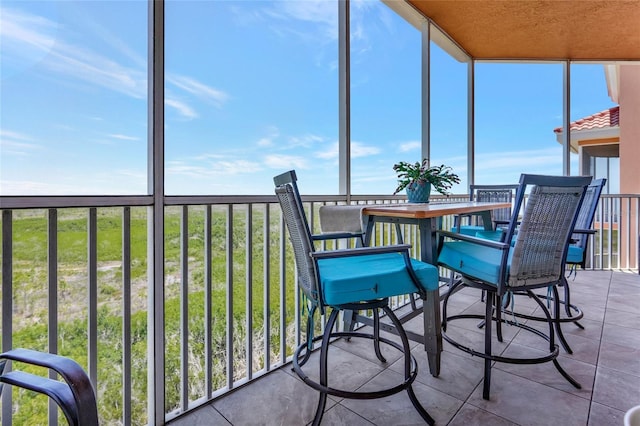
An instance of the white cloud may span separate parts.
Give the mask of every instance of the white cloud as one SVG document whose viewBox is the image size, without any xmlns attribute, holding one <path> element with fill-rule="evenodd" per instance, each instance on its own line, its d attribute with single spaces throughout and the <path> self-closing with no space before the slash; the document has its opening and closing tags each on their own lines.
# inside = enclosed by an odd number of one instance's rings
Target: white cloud
<svg viewBox="0 0 640 426">
<path fill-rule="evenodd" d="M 316 135 L 310 134 L 299 136 L 292 136 L 288 138 L 289 147 L 303 147 L 308 148 L 323 142 L 324 138 Z"/>
<path fill-rule="evenodd" d="M 146 194 L 146 185 L 147 179 L 145 170 L 134 170 L 126 169 L 118 170 L 96 171 L 89 176 L 81 170 L 77 174 L 68 169 L 63 173 L 58 173 L 52 176 L 50 170 L 43 170 L 39 173 L 31 174 L 28 179 L 0 180 L 0 195 L 4 196 L 17 195 L 88 195 L 99 194 L 103 195 Z"/>
<path fill-rule="evenodd" d="M 133 141 L 137 141 L 141 139 L 139 137 L 123 135 L 121 134 L 111 134 L 107 136 L 115 139 Z"/>
<path fill-rule="evenodd" d="M 0 129 L 0 140 L 5 140 L 9 139 L 27 141 L 32 139 L 28 136 L 24 134 L 4 129 Z"/>
<path fill-rule="evenodd" d="M 259 162 L 257 162 L 240 159 L 241 160 L 234 160 L 220 161 L 213 164 L 212 166 L 216 174 L 230 175 L 245 174 L 249 174 L 257 172 L 263 169 Z"/>
<path fill-rule="evenodd" d="M 267 155 L 264 159 L 264 163 L 267 167 L 275 169 L 305 169 L 310 168 L 306 159 L 300 156 L 282 155 L 273 154 Z"/>
<path fill-rule="evenodd" d="M 3 52 L 20 53 L 23 55 L 33 55 L 41 51 L 48 51 L 53 47 L 56 42 L 55 37 L 32 30 L 39 27 L 42 31 L 48 31 L 55 32 L 58 26 L 53 22 L 44 18 L 35 15 L 25 14 L 21 12 L 10 8 L 0 7 L 0 35 L 3 39 Z M 7 43 L 7 41 L 13 41 L 17 43 Z"/>
<path fill-rule="evenodd" d="M 170 75 L 166 77 L 168 82 L 185 91 L 206 101 L 211 102 L 219 108 L 229 99 L 229 95 L 223 91 L 209 86 L 194 79 L 186 76 Z"/>
<path fill-rule="evenodd" d="M 54 22 L 38 16 L 23 13 L 6 7 L 1 9 L 0 17 L 1 21 L 0 32 L 3 42 L 3 56 L 8 56 L 22 62 L 33 62 L 36 57 L 42 58 L 38 64 L 48 71 L 120 92 L 135 98 L 145 98 L 147 90 L 145 70 L 131 68 L 121 64 L 99 53 L 86 48 L 67 43 L 60 37 L 61 32 L 56 32 L 57 26 Z"/>
<path fill-rule="evenodd" d="M 37 144 L 31 143 L 32 138 L 24 134 L 4 129 L 0 129 L 0 152 L 4 155 L 18 155 L 23 156 L 28 154 L 35 149 L 39 149 L 41 146 Z"/>
<path fill-rule="evenodd" d="M 365 157 L 379 154 L 381 150 L 377 147 L 373 146 L 369 146 L 359 142 L 351 141 L 351 158 Z"/>
<path fill-rule="evenodd" d="M 338 158 L 338 149 L 339 147 L 338 142 L 336 142 L 329 146 L 327 150 L 322 151 L 318 151 L 313 155 L 316 157 L 321 159 L 332 160 L 337 160 Z"/>
<path fill-rule="evenodd" d="M 283 14 L 289 17 L 306 22 L 316 23 L 321 30 L 323 36 L 331 40 L 336 40 L 338 37 L 337 16 L 338 12 L 336 3 L 323 0 L 308 0 L 306 1 L 298 1 L 278 2 L 277 4 Z"/>
<path fill-rule="evenodd" d="M 410 142 L 405 142 L 400 144 L 399 147 L 399 151 L 402 152 L 406 152 L 420 150 L 421 148 L 421 142 L 419 141 L 408 141 Z"/>
<path fill-rule="evenodd" d="M 218 178 L 231 175 L 250 174 L 262 171 L 261 163 L 241 159 L 237 160 L 230 159 L 225 161 L 217 157 L 204 155 L 195 160 L 195 158 L 178 161 L 171 161 L 167 163 L 166 171 L 167 175 L 185 175 L 194 178 L 200 178 L 205 179 L 213 177 Z M 215 161 L 209 161 L 215 158 Z M 199 164 L 197 160 L 200 160 Z"/>
<path fill-rule="evenodd" d="M 268 137 L 262 137 L 264 138 L 260 138 L 257 142 L 257 145 L 261 147 L 269 147 L 273 145 L 273 141 L 272 138 Z"/>
<path fill-rule="evenodd" d="M 514 169 L 523 170 L 548 169 L 562 163 L 561 151 L 561 147 L 553 147 L 536 150 L 511 151 L 477 154 L 476 159 L 475 169 L 479 171 L 486 170 Z"/>
<path fill-rule="evenodd" d="M 356 158 L 365 157 L 379 154 L 381 152 L 380 148 L 373 146 L 368 145 L 355 141 L 351 141 L 351 157 Z M 324 151 L 317 151 L 314 156 L 321 159 L 330 160 L 336 160 L 338 157 L 338 142 L 334 142 L 328 149 Z"/>
<path fill-rule="evenodd" d="M 175 99 L 172 99 L 165 97 L 165 105 L 166 105 L 175 109 L 183 116 L 189 119 L 193 119 L 199 117 L 196 111 L 184 102 L 179 101 Z"/>
<path fill-rule="evenodd" d="M 279 130 L 277 126 L 269 126 L 267 129 L 267 135 L 261 138 L 257 141 L 257 145 L 261 147 L 270 147 L 274 145 L 274 140 L 280 136 Z"/>
<path fill-rule="evenodd" d="M 0 195 L 6 196 L 17 195 L 67 195 L 77 193 L 77 186 L 75 189 L 73 185 L 65 185 L 57 183 L 35 181 L 23 180 L 0 180 Z"/>
</svg>

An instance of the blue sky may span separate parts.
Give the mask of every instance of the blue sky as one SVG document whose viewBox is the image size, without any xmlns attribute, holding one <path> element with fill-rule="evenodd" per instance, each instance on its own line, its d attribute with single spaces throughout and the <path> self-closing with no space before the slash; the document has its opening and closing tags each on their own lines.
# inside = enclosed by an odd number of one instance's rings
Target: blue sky
<svg viewBox="0 0 640 426">
<path fill-rule="evenodd" d="M 304 193 L 325 194 L 337 193 L 338 83 L 337 7 L 335 1 L 171 1 L 166 4 L 165 167 L 167 194 L 271 194 L 271 176 L 295 167 Z M 3 1 L 0 7 L 0 195 L 99 194 L 146 194 L 147 128 L 147 4 L 143 1 Z M 396 181 L 391 168 L 394 162 L 420 160 L 420 33 L 378 1 L 353 1 L 351 17 L 353 193 L 393 193 Z M 562 66 L 558 64 L 481 64 L 476 65 L 476 183 L 515 182 L 521 172 L 562 174 L 561 149 L 552 130 L 562 123 Z M 466 67 L 436 46 L 432 46 L 431 162 L 450 164 L 459 175 L 466 177 Z M 572 120 L 612 107 L 601 65 L 573 65 L 572 70 Z M 464 192 L 465 179 L 457 191 Z"/>
</svg>

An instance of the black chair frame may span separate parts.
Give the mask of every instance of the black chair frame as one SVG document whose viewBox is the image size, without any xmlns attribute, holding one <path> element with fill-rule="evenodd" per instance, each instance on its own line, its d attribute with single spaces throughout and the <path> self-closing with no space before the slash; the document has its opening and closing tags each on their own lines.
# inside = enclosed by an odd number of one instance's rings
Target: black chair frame
<svg viewBox="0 0 640 426">
<path fill-rule="evenodd" d="M 462 274 L 461 279 L 454 283 L 443 300 L 442 333 L 443 338 L 455 347 L 474 356 L 484 359 L 484 371 L 483 398 L 488 400 L 490 396 L 491 372 L 491 363 L 498 362 L 517 364 L 537 364 L 551 361 L 563 377 L 577 389 L 581 389 L 581 385 L 565 371 L 558 362 L 559 348 L 555 341 L 555 319 L 560 315 L 560 305 L 557 287 L 562 281 L 567 249 L 586 187 L 591 178 L 542 176 L 536 175 L 522 175 L 515 200 L 515 207 L 506 234 L 505 242 L 497 242 L 446 231 L 439 232 L 439 251 L 443 248 L 444 238 L 470 242 L 478 245 L 501 250 L 502 256 L 500 279 L 497 285 L 486 283 L 472 276 Z M 519 224 L 518 213 L 523 203 L 527 186 L 534 185 L 583 187 L 582 192 L 565 241 L 563 259 L 558 259 L 559 265 L 556 278 L 549 282 L 513 287 L 507 285 L 507 259 L 511 246 L 510 242 Z M 505 357 L 492 353 L 492 325 L 495 321 L 496 327 L 496 336 L 499 342 L 503 342 L 502 325 L 509 324 L 532 333 L 544 339 L 548 344 L 548 352 L 541 356 L 526 358 Z M 503 318 L 504 308 L 502 304 L 503 297 L 511 293 L 525 294 L 534 300 L 540 308 L 548 325 L 548 332 L 546 333 L 525 324 Z M 484 329 L 484 349 L 478 350 L 461 344 L 447 334 L 447 324 L 451 321 L 465 318 L 482 320 L 481 325 Z M 449 298 L 463 287 L 471 287 L 484 291 L 486 295 L 484 315 L 478 314 L 469 314 L 447 315 Z M 553 294 L 553 316 L 542 300 L 534 292 L 537 288 L 550 286 Z M 525 212 L 522 223 L 530 220 Z M 521 233 L 523 239 L 527 234 Z"/>
<path fill-rule="evenodd" d="M 317 292 L 309 292 L 300 281 L 307 279 L 303 275 L 310 273 L 309 279 L 318 282 L 317 258 L 325 258 L 382 253 L 397 252 L 403 255 L 410 277 L 416 284 L 416 288 L 421 296 L 426 298 L 426 292 L 420 290 L 415 273 L 410 265 L 409 252 L 410 245 L 405 244 L 385 247 L 362 247 L 324 252 L 315 252 L 311 246 L 316 239 L 311 235 L 302 204 L 302 200 L 295 185 L 296 173 L 292 170 L 274 178 L 275 190 L 286 219 L 288 215 L 294 216 L 293 224 L 285 219 L 293 243 L 296 238 L 294 233 L 302 233 L 302 239 L 307 239 L 309 246 L 310 253 L 302 254 L 296 252 L 296 243 L 294 243 L 294 254 L 305 256 L 301 258 L 296 257 L 299 285 L 307 297 L 308 308 L 306 331 L 306 340 L 296 348 L 292 363 L 292 369 L 305 383 L 320 393 L 312 425 L 319 425 L 322 419 L 328 395 L 352 399 L 374 399 L 386 397 L 406 390 L 413 405 L 425 422 L 432 426 L 435 422 L 418 400 L 412 386 L 418 372 L 418 365 L 415 358 L 411 353 L 408 337 L 400 321 L 389 306 L 388 298 L 334 306 L 325 306 L 322 302 L 321 286 L 316 287 Z M 372 340 L 376 356 L 382 362 L 386 362 L 379 345 L 384 344 L 394 348 L 403 354 L 404 368 L 403 380 L 398 384 L 385 389 L 374 391 L 350 391 L 331 387 L 328 383 L 328 359 L 330 343 L 337 338 L 362 338 Z M 345 331 L 334 330 L 340 311 L 356 312 L 362 310 L 371 310 L 373 314 L 373 333 L 365 333 L 354 330 L 345 324 Z M 302 368 L 310 358 L 317 342 L 321 342 L 319 358 L 319 381 L 314 380 L 307 375 Z M 391 320 L 401 340 L 401 345 L 380 335 L 380 310 Z M 323 335 L 313 338 L 313 317 L 318 310 L 322 314 L 331 309 Z M 314 263 L 313 272 L 304 270 L 297 262 L 308 263 L 306 257 Z M 319 239 L 344 238 L 333 234 L 321 235 Z M 351 234 L 348 238 L 360 236 Z"/>
<path fill-rule="evenodd" d="M 571 240 L 571 244 L 578 244 L 582 249 L 583 256 L 580 262 L 574 263 L 567 262 L 568 265 L 572 265 L 569 274 L 574 273 L 574 269 L 577 265 L 585 269 L 588 240 L 589 236 L 595 234 L 595 230 L 590 229 L 592 225 L 601 193 L 606 182 L 606 179 L 598 179 L 592 181 L 587 188 L 585 194 L 583 202 L 577 218 L 576 223 Z M 570 287 L 566 276 L 563 276 L 559 285 L 564 291 L 564 297 L 558 301 L 564 308 L 566 316 L 562 316 L 558 314 L 554 315 L 553 321 L 558 339 L 566 352 L 572 355 L 573 351 L 566 339 L 562 330 L 561 325 L 565 323 L 573 323 L 581 329 L 585 327 L 578 321 L 584 317 L 583 311 L 576 305 L 571 303 Z M 544 322 L 548 320 L 544 317 L 519 313 L 504 309 L 504 313 L 516 317 L 533 321 Z M 537 294 L 537 298 L 548 299 L 554 299 L 558 296 L 553 296 Z"/>
<path fill-rule="evenodd" d="M 479 185 L 473 184 L 469 186 L 470 194 L 469 201 L 490 202 L 512 202 L 514 194 L 519 186 L 518 184 Z M 494 230 L 501 226 L 509 225 L 511 213 L 511 208 L 504 209 L 492 210 L 492 227 Z M 454 228 L 460 233 L 461 222 L 462 218 L 466 217 L 470 218 L 477 215 L 469 214 L 454 216 Z"/>
</svg>

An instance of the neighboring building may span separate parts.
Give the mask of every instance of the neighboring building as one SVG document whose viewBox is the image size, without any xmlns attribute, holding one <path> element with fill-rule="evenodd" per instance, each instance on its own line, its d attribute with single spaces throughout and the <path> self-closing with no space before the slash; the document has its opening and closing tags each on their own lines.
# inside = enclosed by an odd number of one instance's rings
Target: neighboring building
<svg viewBox="0 0 640 426">
<path fill-rule="evenodd" d="M 619 113 L 620 107 L 616 106 L 599 112 L 570 123 L 571 136 L 570 141 L 571 152 L 579 154 L 579 175 L 592 175 L 598 178 L 603 177 L 607 178 L 608 185 L 605 189 L 605 193 L 619 193 L 620 182 L 619 169 L 619 158 L 620 134 Z M 554 129 L 558 142 L 562 144 L 562 126 Z"/>
<path fill-rule="evenodd" d="M 630 194 L 640 194 L 640 169 L 637 162 L 640 157 L 640 65 L 626 64 L 604 65 L 609 97 L 619 105 L 570 123 L 570 143 L 571 151 L 579 154 L 579 174 L 592 175 L 597 178 L 604 177 L 608 179 L 608 187 L 605 191 L 609 193 Z M 640 221 L 637 204 L 620 205 L 621 218 L 610 218 L 612 229 L 628 224 L 630 236 L 638 235 L 637 242 L 632 236 L 628 242 L 625 238 L 620 241 L 620 267 L 627 267 L 627 259 L 634 259 L 640 249 L 640 234 L 637 225 Z M 562 128 L 554 129 L 558 142 L 562 141 Z M 599 227 L 604 227 L 608 223 L 600 223 Z"/>
<path fill-rule="evenodd" d="M 637 160 L 640 156 L 640 65 L 623 65 L 605 65 L 605 72 L 609 96 L 618 106 L 598 112 L 592 115 L 570 123 L 570 143 L 571 151 L 579 154 L 579 174 L 607 178 L 609 182 L 607 193 L 634 194 L 640 193 L 640 173 Z M 554 129 L 558 142 L 562 143 L 562 127 Z"/>
</svg>

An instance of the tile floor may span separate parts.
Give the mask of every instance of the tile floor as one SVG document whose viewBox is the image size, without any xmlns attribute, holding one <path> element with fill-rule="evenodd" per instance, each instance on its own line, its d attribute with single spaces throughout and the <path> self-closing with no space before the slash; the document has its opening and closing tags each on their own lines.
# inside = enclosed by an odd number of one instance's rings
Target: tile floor
<svg viewBox="0 0 640 426">
<path fill-rule="evenodd" d="M 559 360 L 564 369 L 582 384 L 582 389 L 576 389 L 563 379 L 551 363 L 532 365 L 497 364 L 493 367 L 490 402 L 482 399 L 482 361 L 445 343 L 440 377 L 435 378 L 430 375 L 423 347 L 416 344 L 411 349 L 419 364 L 419 373 L 414 386 L 417 397 L 440 425 L 582 425 L 597 426 L 622 425 L 624 411 L 640 403 L 640 276 L 636 274 L 606 271 L 580 271 L 571 284 L 573 303 L 579 305 L 585 313 L 582 330 L 572 324 L 565 324 L 562 328 L 575 353 L 569 356 L 561 348 Z M 171 422 L 173 426 L 200 425 L 306 425 L 313 419 L 318 393 L 300 381 L 288 366 L 271 373 L 238 390 Z M 397 351 L 390 349 L 383 351 L 389 362 L 382 364 L 374 356 L 370 341 L 352 340 L 335 342 L 330 353 L 330 383 L 352 389 L 371 389 L 396 382 L 401 378 Z M 348 400 L 329 397 L 322 425 L 403 425 L 424 424 L 412 406 L 406 393 L 402 392 L 387 398 L 376 400 Z M 515 327 L 505 326 L 503 343 L 495 343 L 507 355 L 529 354 L 546 345 L 539 337 Z M 476 291 L 467 289 L 451 297 L 449 314 L 460 311 L 482 313 L 483 308 Z M 450 324 L 448 334 L 461 341 L 481 342 L 483 337 L 476 320 L 458 320 Z M 534 312 L 535 306 L 526 297 L 520 297 L 516 302 L 516 310 Z M 421 331 L 421 316 L 404 325 L 408 330 Z M 312 358 L 306 368 L 316 365 Z"/>
</svg>

